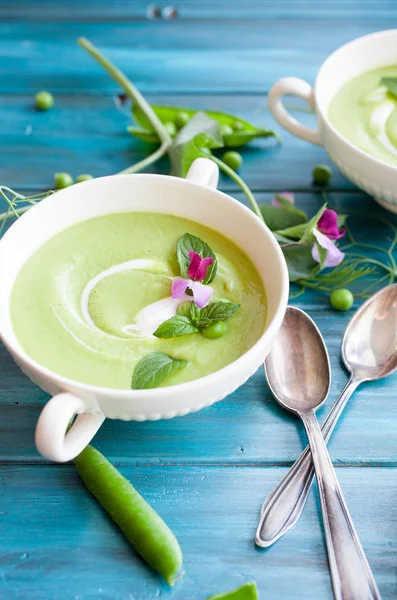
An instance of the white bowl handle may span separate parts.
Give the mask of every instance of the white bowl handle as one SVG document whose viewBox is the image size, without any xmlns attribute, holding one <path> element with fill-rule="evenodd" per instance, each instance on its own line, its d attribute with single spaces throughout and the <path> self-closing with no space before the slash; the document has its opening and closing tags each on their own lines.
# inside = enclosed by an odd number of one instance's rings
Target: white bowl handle
<svg viewBox="0 0 397 600">
<path fill-rule="evenodd" d="M 45 457 L 56 462 L 67 462 L 76 457 L 89 443 L 104 421 L 105 417 L 85 412 L 85 404 L 80 398 L 70 393 L 60 393 L 52 398 L 46 405 L 41 413 L 36 427 L 35 440 L 38 451 Z M 79 415 L 68 432 L 67 430 L 71 420 L 77 413 Z"/>
<path fill-rule="evenodd" d="M 304 99 L 312 110 L 315 110 L 314 90 L 307 82 L 299 78 L 291 77 L 286 77 L 279 80 L 274 84 L 269 93 L 268 100 L 269 107 L 271 112 L 280 125 L 296 136 L 317 145 L 322 145 L 318 131 L 310 128 L 303 125 L 287 111 L 282 102 L 282 97 L 288 94 L 292 94 Z"/>
<path fill-rule="evenodd" d="M 219 176 L 219 171 L 218 167 L 212 160 L 204 158 L 197 158 L 192 164 L 186 176 L 186 179 L 194 183 L 214 189 L 218 188 L 217 187 Z"/>
</svg>

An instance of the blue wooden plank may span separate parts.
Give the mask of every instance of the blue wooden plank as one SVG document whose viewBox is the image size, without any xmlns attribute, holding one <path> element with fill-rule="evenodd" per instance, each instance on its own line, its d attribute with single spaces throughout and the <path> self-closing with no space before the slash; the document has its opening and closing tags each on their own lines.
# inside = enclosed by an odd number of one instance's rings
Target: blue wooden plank
<svg viewBox="0 0 397 600">
<path fill-rule="evenodd" d="M 152 147 L 132 137 L 126 130 L 127 125 L 132 123 L 128 110 L 122 113 L 116 110 L 113 99 L 107 96 L 85 97 L 55 96 L 55 107 L 45 114 L 34 110 L 33 97 L 10 96 L 3 98 L 0 104 L 0 121 L 2 125 L 2 144 L 0 148 L 0 182 L 20 190 L 26 188 L 39 190 L 51 188 L 53 184 L 53 172 L 66 171 L 76 176 L 83 171 L 99 176 L 118 172 L 143 158 L 150 152 Z M 332 164 L 323 149 L 298 139 L 282 130 L 274 120 L 266 106 L 266 97 L 248 96 L 177 96 L 169 95 L 160 97 L 148 96 L 150 101 L 165 105 L 218 110 L 238 115 L 261 126 L 277 130 L 282 135 L 283 144 L 279 145 L 272 139 L 256 140 L 243 149 L 244 164 L 240 171 L 253 190 L 303 189 L 310 188 L 312 168 L 318 163 Z M 353 185 L 335 168 L 331 184 L 333 189 L 354 189 Z M 296 112 L 296 116 L 309 125 L 315 126 L 316 120 L 314 115 Z M 169 168 L 167 161 L 163 161 L 149 170 L 167 173 Z M 221 178 L 222 187 L 226 190 L 235 190 L 236 186 L 227 178 Z M 303 107 L 297 100 L 291 100 L 291 106 Z"/>
<path fill-rule="evenodd" d="M 120 533 L 81 484 L 73 466 L 55 467 L 23 467 L 2 469 L 0 490 L 1 508 L 0 593 L 2 600 L 12 600 L 22 598 L 69 600 L 75 598 L 81 600 L 149 600 L 170 595 L 176 600 L 203 600 L 210 594 L 230 589 L 252 579 L 257 581 L 261 599 L 302 598 L 309 600 L 332 600 L 332 593 L 317 504 L 312 493 L 299 524 L 282 540 L 266 552 L 254 548 L 253 537 L 260 507 L 264 496 L 284 473 L 286 469 L 189 467 L 173 468 L 126 468 L 120 469 L 169 524 L 179 539 L 183 551 L 185 574 L 170 593 L 157 575 L 144 566 Z M 395 469 L 378 469 L 338 468 L 337 472 L 359 534 L 384 600 L 393 600 L 397 594 L 395 567 L 397 556 L 396 530 L 397 520 Z"/>
<path fill-rule="evenodd" d="M 170 421 L 138 424 L 113 421 L 107 421 L 96 437 L 96 445 L 113 460 L 123 464 L 198 463 L 292 464 L 306 443 L 302 426 L 293 416 L 279 408 L 272 399 L 262 372 L 258 372 L 250 381 L 226 401 L 192 415 Z M 335 462 L 346 464 L 370 464 L 395 465 L 397 442 L 397 402 L 394 377 L 382 382 L 363 385 L 351 401 L 330 443 L 331 455 Z M 2 348 L 0 356 L 0 403 L 2 419 L 0 442 L 0 459 L 8 462 L 41 460 L 34 447 L 33 433 L 36 420 L 47 396 L 30 383 Z M 332 390 L 327 405 L 332 403 L 348 378 L 340 362 L 340 344 L 343 332 L 352 313 L 340 314 L 331 309 L 326 295 L 307 293 L 293 303 L 308 311 L 316 321 L 324 335 L 331 357 L 333 375 Z M 356 207 L 390 219 L 397 225 L 397 219 L 388 215 L 363 194 L 331 193 L 330 199 L 339 212 Z M 382 243 L 389 235 L 389 231 L 370 217 L 360 223 L 358 238 L 366 239 L 370 236 L 373 243 Z M 319 194 L 297 194 L 297 205 L 312 215 L 323 201 Z M 272 194 L 259 194 L 258 200 L 269 202 Z M 320 414 L 322 419 L 329 408 L 325 407 Z"/>
<path fill-rule="evenodd" d="M 395 17 L 383 19 L 375 14 L 372 20 L 335 20 L 332 24 L 326 19 L 317 21 L 315 27 L 311 20 L 297 22 L 292 20 L 278 21 L 276 28 L 272 21 L 249 20 L 215 21 L 156 21 L 123 23 L 35 22 L 12 21 L 0 23 L 0 93 L 31 93 L 48 88 L 55 92 L 79 94 L 95 90 L 106 90 L 109 94 L 118 89 L 105 74 L 76 44 L 76 38 L 84 34 L 101 48 L 136 84 L 145 93 L 206 93 L 251 93 L 264 94 L 280 76 L 295 75 L 313 82 L 321 62 L 337 47 L 359 36 L 397 26 L 397 12 Z"/>
<path fill-rule="evenodd" d="M 177 19 L 245 19 L 250 18 L 268 20 L 291 19 L 355 19 L 371 19 L 375 16 L 385 18 L 395 18 L 396 10 L 394 0 L 347 0 L 332 3 L 316 2 L 312 0 L 267 0 L 263 2 L 256 0 L 246 0 L 242 2 L 235 0 L 179 0 L 171 4 L 177 9 Z M 110 3 L 106 0 L 89 1 L 85 0 L 70 0 L 66 3 L 61 0 L 47 0 L 35 1 L 33 5 L 31 0 L 16 0 L 9 2 L 3 0 L 0 4 L 0 19 L 64 20 L 86 20 L 95 21 L 109 19 L 135 20 L 147 18 L 149 6 L 154 5 L 162 10 L 170 3 L 163 1 L 150 3 L 146 0 L 114 0 Z"/>
</svg>

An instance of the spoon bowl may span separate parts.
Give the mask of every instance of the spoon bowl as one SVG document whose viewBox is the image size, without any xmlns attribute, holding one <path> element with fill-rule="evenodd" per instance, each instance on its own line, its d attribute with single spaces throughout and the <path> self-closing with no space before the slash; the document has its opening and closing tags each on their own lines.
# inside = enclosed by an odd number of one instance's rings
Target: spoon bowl
<svg viewBox="0 0 397 600">
<path fill-rule="evenodd" d="M 322 337 L 315 323 L 300 309 L 293 307 L 287 307 L 282 325 L 273 347 L 264 363 L 265 372 L 269 386 L 273 394 L 284 408 L 295 413 L 304 410 L 317 410 L 325 401 L 329 391 L 331 379 L 331 372 L 328 354 Z"/>
<path fill-rule="evenodd" d="M 324 402 L 328 394 L 330 383 L 330 366 L 327 350 L 321 333 L 308 315 L 299 309 L 288 306 L 280 332 L 265 362 L 265 370 L 268 381 L 275 398 L 282 406 L 298 415 L 302 420 L 307 433 L 319 490 L 330 569 L 335 600 L 380 600 L 380 596 L 370 567 L 356 532 L 326 446 L 315 412 Z M 390 325 L 392 318 L 386 304 L 382 303 L 382 309 L 376 313 L 379 322 L 383 319 Z M 376 335 L 370 327 L 369 344 L 376 344 Z M 393 333 L 387 346 L 392 346 Z M 382 333 L 386 334 L 382 325 Z"/>
<path fill-rule="evenodd" d="M 383 288 L 364 303 L 352 318 L 345 332 L 342 343 L 342 357 L 345 365 L 356 380 L 367 381 L 381 379 L 395 372 L 397 368 L 397 283 Z"/>
</svg>

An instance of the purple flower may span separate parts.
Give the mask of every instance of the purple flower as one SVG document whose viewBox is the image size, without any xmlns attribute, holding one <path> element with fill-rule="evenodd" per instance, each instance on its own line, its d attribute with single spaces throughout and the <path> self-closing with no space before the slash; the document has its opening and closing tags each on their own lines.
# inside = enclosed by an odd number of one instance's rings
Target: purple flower
<svg viewBox="0 0 397 600">
<path fill-rule="evenodd" d="M 197 281 L 186 279 L 179 277 L 175 277 L 172 282 L 172 298 L 179 299 L 183 297 L 188 287 L 193 293 L 194 302 L 196 303 L 199 308 L 202 308 L 208 301 L 212 295 L 213 291 L 212 287 L 203 284 Z"/>
<path fill-rule="evenodd" d="M 279 196 L 290 202 L 293 206 L 295 202 L 294 194 L 290 192 L 285 191 L 278 194 L 272 199 L 271 204 L 274 206 L 278 207 L 282 207 L 282 206 L 277 196 Z"/>
<path fill-rule="evenodd" d="M 323 213 L 319 220 L 317 224 L 317 229 L 322 233 L 326 235 L 329 239 L 333 240 L 339 239 L 345 235 L 346 231 L 344 228 L 339 229 L 338 224 L 338 215 L 334 210 L 330 209 L 326 209 Z"/>
<path fill-rule="evenodd" d="M 201 258 L 199 254 L 194 251 L 189 251 L 188 255 L 191 262 L 188 268 L 188 277 L 194 281 L 202 281 L 206 278 L 208 269 L 214 262 L 212 257 Z"/>
<path fill-rule="evenodd" d="M 332 241 L 331 239 L 316 229 L 314 229 L 313 233 L 316 239 L 316 243 L 314 245 L 312 249 L 312 256 L 315 261 L 321 263 L 318 245 L 327 250 L 327 255 L 324 264 L 325 267 L 334 267 L 340 264 L 343 260 L 345 255 L 337 247 Z"/>
</svg>

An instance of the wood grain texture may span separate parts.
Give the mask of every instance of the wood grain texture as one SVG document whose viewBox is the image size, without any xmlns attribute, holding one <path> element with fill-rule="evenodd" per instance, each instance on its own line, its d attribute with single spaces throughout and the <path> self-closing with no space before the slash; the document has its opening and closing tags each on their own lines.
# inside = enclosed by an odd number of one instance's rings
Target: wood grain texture
<svg viewBox="0 0 397 600">
<path fill-rule="evenodd" d="M 255 578 L 262 600 L 328 600 L 332 595 L 316 494 L 311 495 L 302 519 L 294 530 L 271 549 L 262 553 L 252 546 L 260 504 L 307 443 L 301 424 L 273 401 L 261 370 L 230 398 L 196 414 L 166 422 L 144 423 L 106 422 L 95 438 L 95 445 L 113 460 L 175 530 L 184 552 L 186 574 L 171 592 L 153 572 L 149 571 L 83 487 L 72 465 L 50 465 L 34 450 L 33 428 L 47 397 L 22 374 L 0 344 L 0 600 L 150 600 L 166 596 L 181 600 L 198 600 Z M 297 75 L 312 83 L 323 59 L 339 45 L 359 35 L 397 26 L 397 8 L 394 0 L 341 0 L 331 3 L 302 0 L 267 1 L 183 0 L 173 3 L 179 12 L 177 20 L 146 19 L 148 2 L 136 0 L 0 1 L 0 120 L 3 128 L 0 149 L 0 181 L 26 193 L 49 188 L 55 171 L 91 172 L 95 177 L 117 172 L 147 155 L 147 146 L 126 134 L 129 115 L 116 111 L 112 96 L 120 90 L 74 42 L 79 35 L 86 35 L 117 63 L 153 102 L 233 112 L 264 126 L 276 127 L 267 110 L 257 111 L 266 101 L 266 94 L 278 76 Z M 353 396 L 329 445 L 346 498 L 384 600 L 397 597 L 396 562 L 397 402 L 395 378 L 362 386 Z M 297 205 L 311 215 L 322 205 L 322 195 L 311 186 L 311 170 L 318 163 L 331 164 L 323 149 L 304 143 L 283 132 L 283 146 L 268 140 L 257 141 L 244 150 L 242 174 L 261 202 L 270 202 L 274 191 L 295 190 Z M 326 295 L 307 293 L 294 303 L 308 311 L 322 330 L 331 356 L 333 379 L 329 400 L 319 414 L 321 420 L 347 379 L 340 360 L 340 340 L 350 316 L 331 311 Z M 334 169 L 329 200 L 339 212 L 357 208 L 397 222 Z M 391 232 L 372 217 L 356 221 L 359 238 L 386 245 Z M 38 114 L 33 107 L 33 94 L 47 88 L 55 94 L 54 110 Z M 232 181 L 221 177 L 220 187 L 245 202 Z M 315 125 L 313 115 L 294 113 L 307 124 Z M 168 173 L 166 160 L 155 171 Z M 303 107 L 295 98 L 288 104 Z M 163 8 L 168 2 L 154 2 Z"/>
<path fill-rule="evenodd" d="M 278 482 L 285 469 L 228 467 L 214 468 L 208 466 L 169 468 L 156 467 L 122 468 L 122 472 L 157 510 L 177 535 L 183 551 L 185 574 L 171 591 L 143 564 L 118 530 L 81 484 L 73 466 L 53 467 L 22 466 L 11 469 L 4 467 L 0 473 L 1 526 L 0 557 L 0 595 L 3 600 L 26 598 L 38 600 L 100 599 L 107 600 L 149 600 L 171 596 L 174 600 L 203 600 L 210 594 L 231 589 L 250 579 L 257 580 L 262 600 L 296 599 L 331 600 L 332 594 L 317 506 L 313 493 L 299 524 L 282 540 L 267 551 L 257 550 L 253 544 L 253 537 L 263 496 Z M 396 598 L 395 566 L 397 558 L 397 506 L 395 500 L 397 490 L 396 469 L 348 468 L 337 472 L 359 534 L 384 599 Z"/>
<path fill-rule="evenodd" d="M 362 20 L 373 19 L 375 14 L 380 18 L 395 18 L 395 5 L 393 0 L 346 0 L 329 3 L 310 0 L 264 0 L 217 0 L 179 0 L 172 4 L 177 10 L 177 20 L 194 19 L 212 20 L 217 19 L 227 20 L 238 19 L 272 20 L 291 19 L 297 20 L 308 19 L 315 21 L 325 19 Z M 96 2 L 88 2 L 80 0 L 69 0 L 65 2 L 57 0 L 40 0 L 33 3 L 29 0 L 15 0 L 12 2 L 3 0 L 0 5 L 0 19 L 29 19 L 37 21 L 50 21 L 55 20 L 66 21 L 87 20 L 91 21 L 118 20 L 126 21 L 133 20 L 144 20 L 148 18 L 148 9 L 154 5 L 161 10 L 171 4 L 163 0 L 151 3 L 146 0 L 96 0 Z"/>
<path fill-rule="evenodd" d="M 56 96 L 54 109 L 46 114 L 34 110 L 32 97 L 13 96 L 4 96 L 0 105 L 0 121 L 2 125 L 2 144 L 0 148 L 0 180 L 18 190 L 28 185 L 30 189 L 43 190 L 53 186 L 53 173 L 59 171 L 69 171 L 75 176 L 82 172 L 87 172 L 97 176 L 115 173 L 124 169 L 145 157 L 154 147 L 133 138 L 125 129 L 133 122 L 128 110 L 121 112 L 116 109 L 113 99 L 105 95 L 84 97 Z M 311 187 L 311 173 L 314 165 L 319 163 L 332 164 L 325 151 L 296 138 L 281 129 L 275 122 L 266 106 L 266 97 L 244 96 L 170 96 L 148 96 L 149 100 L 163 105 L 184 106 L 199 109 L 220 110 L 241 116 L 260 126 L 277 130 L 282 136 L 283 144 L 279 144 L 272 138 L 257 140 L 242 150 L 244 164 L 240 172 L 254 190 L 289 189 L 306 189 Z M 336 169 L 330 186 L 336 189 L 354 189 L 353 185 Z M 316 116 L 295 111 L 295 115 L 307 124 L 315 126 Z M 169 169 L 168 161 L 164 160 L 148 171 L 168 173 Z M 222 189 L 229 190 L 237 189 L 228 178 L 221 178 Z M 290 100 L 293 106 L 302 107 L 302 103 Z"/>
<path fill-rule="evenodd" d="M 362 35 L 396 26 L 397 19 L 383 19 L 375 13 L 373 20 L 336 20 L 332 23 L 325 19 L 318 20 L 314 25 L 312 21 L 279 20 L 275 28 L 274 22 L 257 20 L 180 21 L 105 22 L 9 21 L 0 23 L 0 94 L 32 94 L 48 87 L 53 93 L 74 94 L 103 91 L 112 93 L 118 89 L 104 71 L 75 43 L 78 36 L 86 36 L 128 75 L 143 93 L 254 93 L 263 95 L 279 77 L 290 75 L 302 77 L 313 83 L 320 65 L 327 56 L 340 46 Z"/>
</svg>

